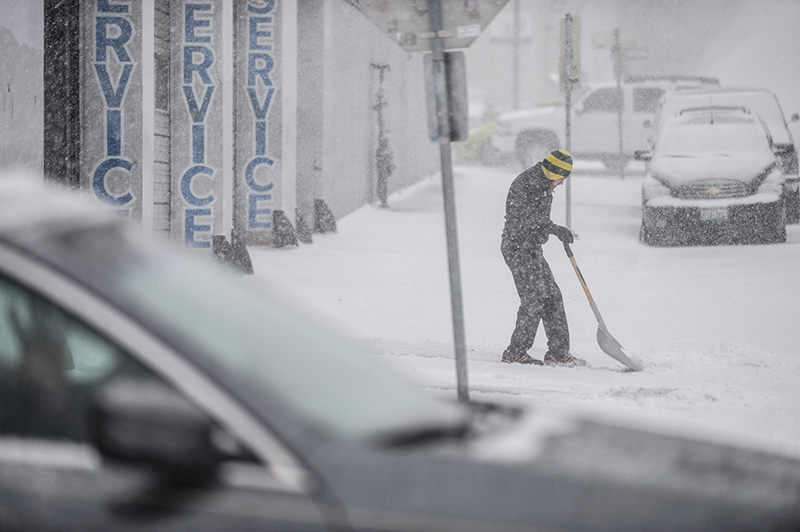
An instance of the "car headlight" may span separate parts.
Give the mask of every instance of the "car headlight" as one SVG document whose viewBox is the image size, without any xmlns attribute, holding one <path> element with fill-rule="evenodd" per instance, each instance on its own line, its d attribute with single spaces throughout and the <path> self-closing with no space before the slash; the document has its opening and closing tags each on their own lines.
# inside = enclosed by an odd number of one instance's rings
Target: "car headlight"
<svg viewBox="0 0 800 532">
<path fill-rule="evenodd" d="M 783 185 L 785 178 L 784 174 L 776 164 L 757 188 L 757 193 L 776 194 L 780 195 L 783 191 Z"/>
<path fill-rule="evenodd" d="M 643 181 L 642 188 L 642 196 L 644 202 L 658 197 L 671 196 L 671 190 L 659 180 L 649 173 L 647 173 Z"/>
</svg>

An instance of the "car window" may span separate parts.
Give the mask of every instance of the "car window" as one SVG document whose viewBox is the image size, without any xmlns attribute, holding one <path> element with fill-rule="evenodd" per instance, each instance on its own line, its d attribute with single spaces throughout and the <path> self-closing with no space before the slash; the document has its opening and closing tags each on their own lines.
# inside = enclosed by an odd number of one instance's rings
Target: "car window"
<svg viewBox="0 0 800 532">
<path fill-rule="evenodd" d="M 658 88 L 635 88 L 633 91 L 633 110 L 637 113 L 654 113 L 663 94 L 664 96 L 665 90 Z"/>
<path fill-rule="evenodd" d="M 597 90 L 587 96 L 583 101 L 583 112 L 588 113 L 617 113 L 621 107 L 622 103 L 622 92 L 615 87 L 610 87 Z"/>
<path fill-rule="evenodd" d="M 44 299 L 4 277 L 0 277 L 0 435 L 31 436 L 87 442 L 86 414 L 90 398 L 95 388 L 109 379 L 112 375 L 127 374 L 142 376 L 153 376 L 150 372 L 97 333 Z"/>
<path fill-rule="evenodd" d="M 763 154 L 771 154 L 768 138 L 762 126 L 754 122 L 744 122 L 739 119 L 723 116 L 716 116 L 713 123 L 709 123 L 708 119 L 700 117 L 673 122 L 664 129 L 656 148 L 656 153 L 661 156 L 681 157 L 726 156 L 739 156 Z"/>
<path fill-rule="evenodd" d="M 464 423 L 466 413 L 460 406 L 443 402 L 411 383 L 284 303 L 272 294 L 264 294 L 262 288 L 243 284 L 241 279 L 220 270 L 219 265 L 178 250 L 141 232 L 134 226 L 114 219 L 98 225 L 74 227 L 36 240 L 36 253 L 45 261 L 60 268 L 84 286 L 110 302 L 194 364 L 207 368 L 224 387 L 254 410 L 273 416 L 275 405 L 296 423 L 311 423 L 345 436 L 368 438 L 413 427 Z"/>
<path fill-rule="evenodd" d="M 274 394 L 315 423 L 339 434 L 351 437 L 368 437 L 413 425 L 453 421 L 451 408 L 420 390 L 304 316 L 258 289 L 229 282 L 201 263 L 172 261 L 157 268 L 143 269 L 125 279 L 124 289 L 125 295 L 167 328 L 188 338 L 229 372 L 239 376 L 270 395 Z"/>
</svg>

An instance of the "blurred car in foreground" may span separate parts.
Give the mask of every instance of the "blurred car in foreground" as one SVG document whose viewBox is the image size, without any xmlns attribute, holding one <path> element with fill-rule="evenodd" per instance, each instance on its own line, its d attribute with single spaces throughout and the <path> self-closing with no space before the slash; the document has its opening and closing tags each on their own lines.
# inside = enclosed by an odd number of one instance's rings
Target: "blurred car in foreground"
<svg viewBox="0 0 800 532">
<path fill-rule="evenodd" d="M 525 530 L 796 530 L 800 525 L 800 460 L 793 457 L 610 425 L 571 415 L 556 415 L 542 410 L 449 402 L 428 395 L 249 283 L 202 257 L 193 256 L 146 235 L 130 221 L 85 208 L 82 203 L 17 181 L 0 178 L 0 530 L 158 530 L 217 531 L 276 530 L 508 531 Z"/>
<path fill-rule="evenodd" d="M 786 241 L 786 223 L 783 196 L 784 175 L 773 151 L 769 133 L 761 119 L 745 108 L 727 107 L 702 107 L 683 110 L 665 123 L 657 138 L 653 153 L 643 153 L 638 156 L 649 161 L 642 187 L 642 210 L 641 241 L 650 245 L 752 243 L 777 243 Z"/>
<path fill-rule="evenodd" d="M 765 89 L 753 88 L 707 88 L 668 92 L 661 99 L 655 114 L 652 130 L 651 142 L 655 143 L 663 124 L 683 109 L 710 106 L 744 107 L 761 118 L 766 126 L 772 140 L 772 147 L 786 177 L 784 188 L 784 201 L 786 209 L 787 223 L 795 224 L 800 222 L 800 171 L 798 167 L 798 158 L 792 135 L 782 109 L 775 94 Z M 800 115 L 793 113 L 791 117 L 792 122 L 800 121 Z"/>
</svg>

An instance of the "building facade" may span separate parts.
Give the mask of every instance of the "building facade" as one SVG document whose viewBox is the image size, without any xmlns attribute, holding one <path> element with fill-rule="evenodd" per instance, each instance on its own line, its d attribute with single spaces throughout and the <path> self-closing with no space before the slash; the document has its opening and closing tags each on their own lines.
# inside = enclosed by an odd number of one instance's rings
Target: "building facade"
<svg viewBox="0 0 800 532">
<path fill-rule="evenodd" d="M 427 136 L 423 57 L 404 52 L 345 1 L 261 0 L 41 0 L 41 9 L 30 11 L 42 29 L 41 74 L 25 91 L 40 96 L 31 114 L 38 130 L 25 133 L 35 155 L 24 157 L 23 163 L 41 167 L 46 180 L 86 191 L 99 204 L 189 248 L 210 249 L 215 236 L 237 237 L 249 245 L 281 246 L 311 240 L 310 232 L 331 230 L 331 221 L 375 199 L 376 96 L 380 87 L 387 104 L 383 110 L 395 156 L 390 191 L 402 188 L 438 170 L 438 151 Z M 0 41 L 7 58 L 22 46 L 12 37 Z M 375 63 L 389 66 L 385 85 L 379 86 Z M 3 147 L 13 135 L 4 131 Z"/>
</svg>

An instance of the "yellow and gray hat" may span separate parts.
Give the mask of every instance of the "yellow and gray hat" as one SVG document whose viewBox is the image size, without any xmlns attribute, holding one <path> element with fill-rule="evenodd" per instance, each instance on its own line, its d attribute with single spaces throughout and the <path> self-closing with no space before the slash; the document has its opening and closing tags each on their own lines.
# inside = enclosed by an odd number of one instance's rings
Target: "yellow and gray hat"
<svg viewBox="0 0 800 532">
<path fill-rule="evenodd" d="M 556 180 L 569 177 L 573 166 L 573 161 L 571 155 L 565 150 L 560 149 L 552 152 L 545 157 L 541 163 L 541 167 L 546 178 L 552 180 Z"/>
</svg>

